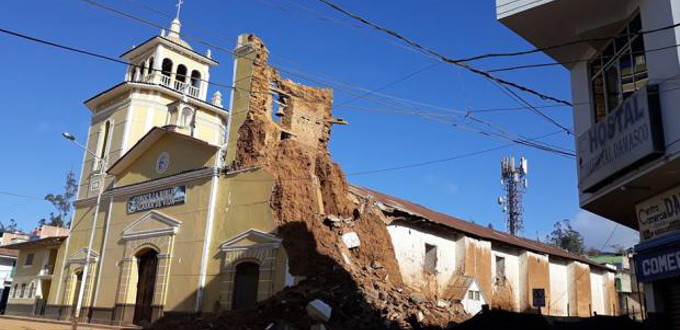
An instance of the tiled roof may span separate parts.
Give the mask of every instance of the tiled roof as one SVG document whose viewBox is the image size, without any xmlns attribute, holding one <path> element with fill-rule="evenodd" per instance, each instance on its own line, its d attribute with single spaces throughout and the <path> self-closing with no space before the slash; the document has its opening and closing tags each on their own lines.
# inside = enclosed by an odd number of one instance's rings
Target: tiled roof
<svg viewBox="0 0 680 330">
<path fill-rule="evenodd" d="M 62 243 L 68 236 L 56 236 L 52 237 L 48 237 L 40 239 L 17 243 L 3 246 L 4 249 L 8 249 L 19 250 L 23 248 L 31 247 L 50 246 L 58 245 Z"/>
<path fill-rule="evenodd" d="M 574 254 L 558 247 L 546 244 L 533 240 L 514 236 L 467 221 L 459 219 L 449 215 L 435 211 L 418 204 L 402 199 L 387 195 L 367 188 L 356 186 L 351 186 L 352 192 L 363 197 L 371 196 L 376 200 L 388 206 L 414 214 L 418 215 L 424 219 L 437 224 L 442 225 L 460 232 L 488 240 L 499 242 L 512 246 L 517 247 L 535 252 L 579 261 L 603 269 L 610 269 L 585 257 Z"/>
<path fill-rule="evenodd" d="M 7 257 L 18 257 L 19 252 L 18 250 L 3 248 L 5 247 L 0 247 L 0 257 L 4 256 Z"/>
</svg>

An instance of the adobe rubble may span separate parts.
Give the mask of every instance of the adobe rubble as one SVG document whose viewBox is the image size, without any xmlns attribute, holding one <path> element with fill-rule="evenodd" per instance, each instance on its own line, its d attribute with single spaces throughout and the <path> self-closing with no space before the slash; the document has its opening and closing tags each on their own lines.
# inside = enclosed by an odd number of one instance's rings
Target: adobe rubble
<svg viewBox="0 0 680 330">
<path fill-rule="evenodd" d="M 302 281 L 261 302 L 252 311 L 230 311 L 193 320 L 191 324 L 181 322 L 159 325 L 165 329 L 200 329 L 227 326 L 232 329 L 288 326 L 300 329 L 308 329 L 319 321 L 310 318 L 304 308 L 309 302 L 319 299 L 332 308 L 333 313 L 326 325 L 329 329 L 410 327 L 425 325 L 442 327 L 453 321 L 460 321 L 467 317 L 460 305 L 438 304 L 437 297 L 413 292 L 404 287 L 390 237 L 385 225 L 386 220 L 381 211 L 369 201 L 360 200 L 350 193 L 348 183 L 340 166 L 332 161 L 328 148 L 332 125 L 345 122 L 333 117 L 331 107 L 333 92 L 329 89 L 306 86 L 281 78 L 279 73 L 267 64 L 268 52 L 259 38 L 249 34 L 247 42 L 254 52 L 246 112 L 239 118 L 234 114 L 233 132 L 236 143 L 235 157 L 227 160 L 228 171 L 258 167 L 269 173 L 275 181 L 269 202 L 277 228 L 276 233 L 280 238 L 288 256 L 290 273 Z M 342 234 L 355 233 L 361 244 L 350 249 L 342 241 Z"/>
</svg>

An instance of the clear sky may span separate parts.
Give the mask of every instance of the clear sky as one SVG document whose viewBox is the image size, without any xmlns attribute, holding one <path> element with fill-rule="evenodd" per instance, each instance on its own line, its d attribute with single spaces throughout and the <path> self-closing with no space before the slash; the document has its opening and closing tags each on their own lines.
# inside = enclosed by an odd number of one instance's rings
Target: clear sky
<svg viewBox="0 0 680 330">
<path fill-rule="evenodd" d="M 182 32 L 231 50 L 239 33 L 255 33 L 265 41 L 274 65 L 303 73 L 310 81 L 283 73 L 285 77 L 318 87 L 329 82 L 335 89 L 335 116 L 347 119 L 351 125 L 334 127 L 330 149 L 335 160 L 349 173 L 395 167 L 456 156 L 502 145 L 508 142 L 474 133 L 422 116 L 405 115 L 398 112 L 428 112 L 449 116 L 467 108 L 473 111 L 472 116 L 529 138 L 557 131 L 556 127 L 527 110 L 479 112 L 474 111 L 519 106 L 489 81 L 447 64 L 432 65 L 435 61 L 378 32 L 354 22 L 314 0 L 186 0 L 181 14 Z M 80 171 L 83 152 L 59 136 L 65 130 L 84 140 L 91 115 L 81 102 L 124 80 L 125 66 L 0 35 L 0 61 L 3 71 L 0 88 L 4 126 L 0 133 L 0 221 L 6 223 L 13 217 L 25 231 L 33 228 L 39 218 L 46 217 L 53 207 L 41 199 L 45 194 L 61 192 L 67 170 Z M 470 157 L 394 171 L 348 176 L 351 183 L 379 190 L 479 224 L 504 228 L 504 215 L 495 200 L 501 195 L 499 158 L 508 155 L 529 158 L 529 187 L 525 201 L 525 236 L 531 238 L 551 232 L 554 221 L 570 218 L 585 237 L 587 245 L 600 248 L 616 225 L 579 209 L 575 160 L 524 147 L 515 146 Z M 396 0 L 382 1 L 335 0 L 338 4 L 456 59 L 488 52 L 525 50 L 531 46 L 495 20 L 495 1 Z M 5 2 L 0 13 L 0 27 L 115 57 L 159 32 L 160 30 L 103 10 L 80 0 L 26 0 Z M 560 66 L 504 73 L 498 75 L 563 99 L 570 99 L 568 72 Z M 167 27 L 175 9 L 175 0 L 96 0 Z M 222 64 L 211 71 L 211 81 L 230 84 L 232 56 L 214 48 L 211 54 Z M 543 54 L 518 58 L 487 60 L 473 63 L 483 69 L 549 61 Z M 572 127 L 571 108 L 551 107 L 542 110 L 565 126 Z M 637 240 L 636 233 L 619 225 L 610 242 L 630 246 Z M 379 93 L 416 102 L 408 104 L 374 95 L 351 101 L 364 89 L 373 90 L 389 85 Z M 573 150 L 573 138 L 561 132 L 542 140 Z M 196 51 L 203 52 L 207 47 L 188 39 Z M 535 106 L 552 104 L 526 96 Z M 230 90 L 211 87 L 210 95 L 216 89 L 228 96 Z"/>
</svg>

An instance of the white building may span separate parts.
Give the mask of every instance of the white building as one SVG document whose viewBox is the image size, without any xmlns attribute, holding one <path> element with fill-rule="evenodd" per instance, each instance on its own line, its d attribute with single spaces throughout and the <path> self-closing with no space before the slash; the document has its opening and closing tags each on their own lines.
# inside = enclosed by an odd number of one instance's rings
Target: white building
<svg viewBox="0 0 680 330">
<path fill-rule="evenodd" d="M 663 329 L 680 329 L 680 269 L 677 254 L 680 250 L 680 174 L 680 128 L 680 113 L 677 109 L 680 77 L 680 30 L 674 27 L 680 20 L 680 0 L 497 0 L 497 18 L 504 24 L 565 67 L 570 72 L 581 207 L 631 228 L 640 230 L 642 242 L 636 248 L 639 280 L 644 281 L 649 322 Z"/>
<path fill-rule="evenodd" d="M 18 251 L 2 248 L 0 248 L 0 314 L 4 314 L 4 312 L 8 299 L 12 284 L 14 271 L 18 255 Z"/>
<path fill-rule="evenodd" d="M 385 218 L 402 278 L 405 284 L 416 290 L 445 301 L 460 302 L 468 313 L 475 314 L 487 303 L 492 308 L 520 312 L 537 312 L 539 305 L 543 314 L 566 316 L 616 315 L 619 309 L 614 285 L 615 270 L 559 248 L 528 239 L 513 236 L 433 211 L 416 204 L 361 187 L 353 186 L 350 191 L 359 198 L 373 203 Z"/>
</svg>

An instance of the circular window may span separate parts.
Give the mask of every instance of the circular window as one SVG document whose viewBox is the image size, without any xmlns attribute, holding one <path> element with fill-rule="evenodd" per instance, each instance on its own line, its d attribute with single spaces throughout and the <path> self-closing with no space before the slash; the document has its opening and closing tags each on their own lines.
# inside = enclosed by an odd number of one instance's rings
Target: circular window
<svg viewBox="0 0 680 330">
<path fill-rule="evenodd" d="M 163 173 L 168 169 L 170 160 L 169 154 L 166 152 L 164 152 L 159 155 L 156 165 L 156 170 L 158 174 L 162 174 Z"/>
</svg>

